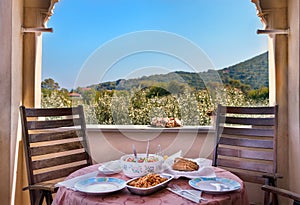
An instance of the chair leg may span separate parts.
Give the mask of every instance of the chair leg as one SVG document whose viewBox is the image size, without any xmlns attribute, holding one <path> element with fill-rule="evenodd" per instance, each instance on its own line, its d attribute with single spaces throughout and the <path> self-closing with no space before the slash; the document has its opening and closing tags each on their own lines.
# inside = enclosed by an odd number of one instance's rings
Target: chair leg
<svg viewBox="0 0 300 205">
<path fill-rule="evenodd" d="M 39 194 L 38 195 L 38 191 L 34 190 L 29 190 L 30 202 L 31 205 L 36 205 L 36 201 L 38 200 L 36 200 Z"/>
<path fill-rule="evenodd" d="M 278 205 L 278 198 L 277 194 L 273 193 L 272 196 L 272 205 Z"/>
<path fill-rule="evenodd" d="M 42 205 L 43 203 L 44 195 L 43 191 L 37 191 L 35 192 L 39 194 L 36 194 L 35 203 L 34 201 L 35 205 Z"/>
<path fill-rule="evenodd" d="M 270 193 L 269 192 L 265 192 L 264 195 L 264 205 L 270 205 Z"/>
<path fill-rule="evenodd" d="M 46 203 L 47 205 L 51 205 L 53 200 L 51 191 L 44 191 L 45 199 L 46 199 Z"/>
<path fill-rule="evenodd" d="M 43 202 L 44 195 L 42 191 L 36 190 L 29 190 L 30 198 L 30 204 L 33 205 L 41 205 Z"/>
<path fill-rule="evenodd" d="M 264 205 L 278 205 L 278 198 L 277 194 L 273 193 L 272 194 L 268 192 L 265 192 L 264 201 Z M 276 187 L 276 184 L 277 180 L 273 178 L 266 178 L 265 184 Z"/>
</svg>

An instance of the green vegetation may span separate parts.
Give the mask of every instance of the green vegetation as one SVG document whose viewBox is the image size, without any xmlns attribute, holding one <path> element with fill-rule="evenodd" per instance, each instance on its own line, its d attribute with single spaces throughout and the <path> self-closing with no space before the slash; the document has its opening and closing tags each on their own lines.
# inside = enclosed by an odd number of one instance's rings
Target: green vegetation
<svg viewBox="0 0 300 205">
<path fill-rule="evenodd" d="M 227 105 L 244 106 L 268 105 L 268 75 L 267 52 L 251 59 L 233 66 L 217 71 L 224 85 L 214 81 L 216 71 L 210 70 L 201 73 L 175 72 L 163 75 L 156 75 L 134 79 L 102 83 L 84 88 L 77 88 L 70 93 L 78 93 L 73 96 L 65 89 L 60 87 L 52 78 L 46 79 L 42 82 L 42 107 L 68 107 L 83 103 L 84 107 L 87 123 L 94 124 L 123 124 L 150 125 L 151 118 L 156 117 L 176 117 L 182 120 L 185 125 L 209 125 L 211 122 L 208 113 L 214 110 L 219 102 Z"/>
</svg>

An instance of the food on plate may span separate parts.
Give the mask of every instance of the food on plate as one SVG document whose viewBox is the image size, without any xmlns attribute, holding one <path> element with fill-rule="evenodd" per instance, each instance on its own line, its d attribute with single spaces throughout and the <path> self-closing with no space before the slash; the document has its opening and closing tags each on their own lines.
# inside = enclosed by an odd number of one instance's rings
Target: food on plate
<svg viewBox="0 0 300 205">
<path fill-rule="evenodd" d="M 131 156 L 125 159 L 127 160 L 124 161 L 131 162 L 135 162 L 137 161 L 138 163 L 149 162 L 155 162 L 159 161 L 159 158 L 154 156 L 149 156 L 148 158 L 146 157 L 139 157 L 136 159 L 135 157 Z"/>
<path fill-rule="evenodd" d="M 155 117 L 151 119 L 151 126 L 156 127 L 164 127 L 168 128 L 175 127 L 179 127 L 183 126 L 183 123 L 177 118 L 172 117 L 168 118 L 165 118 Z"/>
<path fill-rule="evenodd" d="M 168 180 L 168 178 L 162 177 L 158 174 L 152 173 L 150 173 L 146 175 L 135 180 L 129 182 L 128 185 L 140 188 L 147 188 L 155 186 L 167 180 Z"/>
<path fill-rule="evenodd" d="M 199 165 L 195 162 L 191 160 L 184 158 L 175 158 L 174 162 L 172 166 L 173 171 L 174 170 L 183 171 L 195 171 L 199 169 Z"/>
</svg>

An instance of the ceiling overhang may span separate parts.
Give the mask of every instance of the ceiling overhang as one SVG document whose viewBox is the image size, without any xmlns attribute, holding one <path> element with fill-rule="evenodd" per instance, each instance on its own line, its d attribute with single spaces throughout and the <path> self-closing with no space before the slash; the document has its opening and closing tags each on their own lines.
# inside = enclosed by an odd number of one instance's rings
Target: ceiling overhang
<svg viewBox="0 0 300 205">
<path fill-rule="evenodd" d="M 47 28 L 47 23 L 52 15 L 53 15 L 53 11 L 56 3 L 60 1 L 58 0 L 25 0 L 24 6 L 25 10 L 25 17 L 24 24 L 22 28 L 22 32 L 25 33 L 36 33 L 40 34 L 42 32 L 53 32 L 53 28 Z"/>
<path fill-rule="evenodd" d="M 44 18 L 43 25 L 46 25 L 50 18 L 53 14 L 53 13 L 55 6 L 56 3 L 60 1 L 58 0 L 48 0 L 50 1 L 49 3 L 49 7 L 47 12 L 45 12 L 45 16 Z"/>
<path fill-rule="evenodd" d="M 257 15 L 262 23 L 264 27 L 263 29 L 259 29 L 257 30 L 257 34 L 287 34 L 289 33 L 289 29 L 285 27 L 284 28 L 280 28 L 274 23 L 274 19 L 278 17 L 275 16 L 281 16 L 283 19 L 286 18 L 286 14 L 287 4 L 286 0 L 251 0 L 251 2 L 255 4 L 257 12 Z"/>
</svg>

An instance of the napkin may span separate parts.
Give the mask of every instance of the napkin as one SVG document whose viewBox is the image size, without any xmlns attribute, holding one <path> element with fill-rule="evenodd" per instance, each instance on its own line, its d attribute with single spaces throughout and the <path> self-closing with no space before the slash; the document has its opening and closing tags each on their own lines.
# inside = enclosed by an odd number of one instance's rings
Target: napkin
<svg viewBox="0 0 300 205">
<path fill-rule="evenodd" d="M 93 172 L 89 173 L 76 177 L 63 181 L 59 182 L 54 185 L 57 187 L 65 187 L 69 189 L 71 189 L 75 191 L 76 191 L 75 187 L 74 186 L 76 183 L 82 180 L 88 179 L 89 178 L 96 177 L 98 175 L 98 171 Z"/>
<path fill-rule="evenodd" d="M 98 168 L 99 172 L 101 172 L 103 174 L 108 175 L 118 173 L 122 171 L 121 164 L 120 160 L 113 160 L 115 161 L 110 161 L 103 164 Z"/>
</svg>

